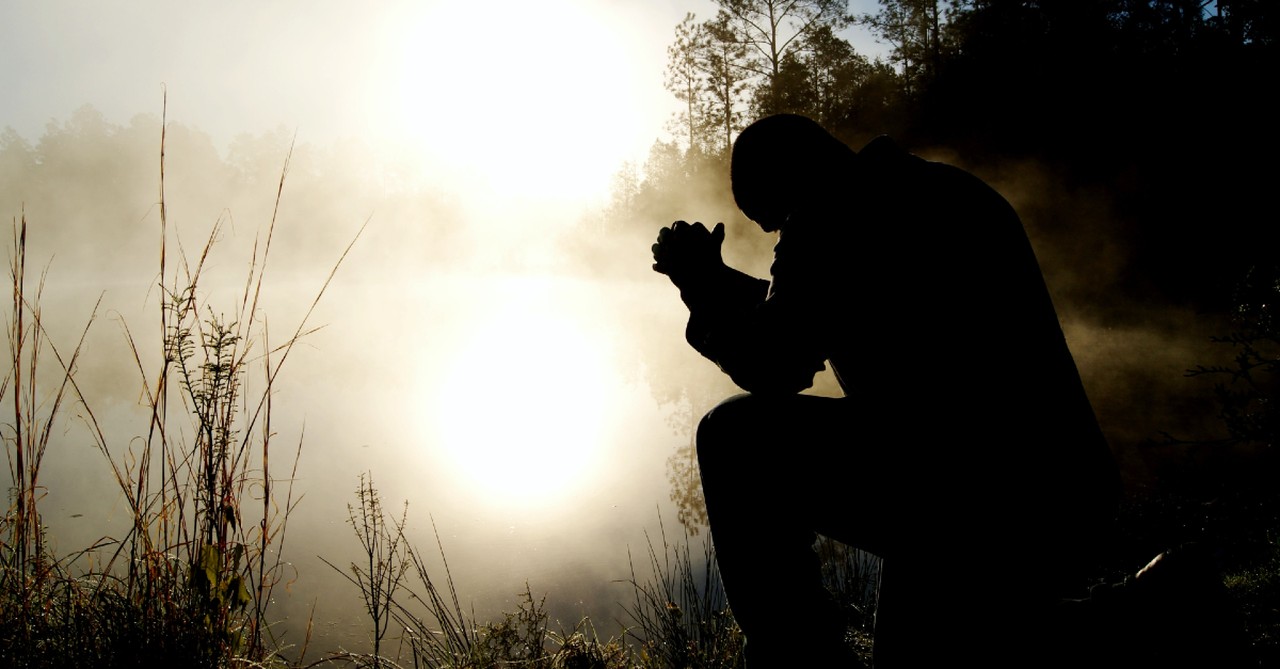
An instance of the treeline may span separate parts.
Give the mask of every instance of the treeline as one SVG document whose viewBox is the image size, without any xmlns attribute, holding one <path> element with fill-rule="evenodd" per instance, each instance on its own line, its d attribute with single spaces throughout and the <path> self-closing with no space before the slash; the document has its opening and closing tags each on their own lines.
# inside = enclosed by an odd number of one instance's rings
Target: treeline
<svg viewBox="0 0 1280 669">
<path fill-rule="evenodd" d="M 1011 165 L 1034 164 L 1062 189 L 1092 198 L 1089 209 L 1107 211 L 1105 223 L 1081 221 L 1075 212 L 1046 212 L 1031 224 L 1048 243 L 1064 243 L 1081 234 L 1098 234 L 1123 250 L 1112 287 L 1132 298 L 1213 307 L 1251 265 L 1274 262 L 1272 249 L 1280 237 L 1266 216 L 1277 136 L 1267 101 L 1276 64 L 1277 4 L 1260 0 L 881 0 L 875 13 L 852 15 L 845 0 L 717 0 L 718 13 L 705 19 L 689 14 L 675 27 L 666 70 L 666 87 L 682 105 L 670 124 L 670 140 L 656 142 L 644 166 L 626 166 L 619 175 L 609 216 L 650 223 L 685 216 L 691 202 L 733 207 L 727 191 L 727 153 L 734 135 L 753 119 L 772 113 L 801 113 L 816 119 L 856 149 L 878 134 L 890 134 L 913 151 L 946 155 L 989 177 Z M 887 46 L 887 59 L 868 59 L 841 36 L 857 23 Z"/>
<path fill-rule="evenodd" d="M 204 131 L 170 120 L 164 126 L 166 149 L 164 183 L 169 224 L 189 239 L 197 238 L 222 219 L 229 243 L 252 244 L 255 234 L 272 218 L 278 184 L 287 167 L 284 205 L 278 212 L 282 223 L 276 231 L 276 272 L 308 267 L 348 243 L 354 230 L 376 210 L 380 224 L 370 230 L 370 246 L 409 265 L 432 266 L 464 254 L 467 243 L 457 231 L 460 214 L 448 195 L 418 187 L 412 165 L 393 164 L 352 140 L 321 147 L 297 139 L 284 127 L 260 133 L 240 133 L 221 150 Z M 49 121 L 40 137 L 28 138 L 0 124 L 0 210 L 9 221 L 24 213 L 36 232 L 31 239 L 33 257 L 57 256 L 56 272 L 65 279 L 70 272 L 92 276 L 135 276 L 132 269 L 150 266 L 158 246 L 161 118 L 153 114 L 137 114 L 126 124 L 113 123 L 88 103 L 63 120 Z"/>
</svg>

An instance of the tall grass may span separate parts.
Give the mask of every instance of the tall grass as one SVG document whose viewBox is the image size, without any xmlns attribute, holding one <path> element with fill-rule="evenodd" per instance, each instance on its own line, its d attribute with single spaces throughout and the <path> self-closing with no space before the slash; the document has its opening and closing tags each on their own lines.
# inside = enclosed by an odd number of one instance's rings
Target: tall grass
<svg viewBox="0 0 1280 669">
<path fill-rule="evenodd" d="M 309 333 L 306 323 L 346 252 L 334 266 L 296 329 L 281 343 L 270 343 L 260 304 L 265 271 L 288 168 L 286 157 L 265 237 L 255 241 L 243 290 L 227 311 L 208 303 L 201 276 L 220 232 L 221 218 L 195 256 L 189 258 L 168 226 L 164 189 L 164 122 L 160 148 L 159 349 L 149 361 L 126 324 L 122 326 L 148 416 L 143 438 L 126 441 L 105 433 L 75 378 L 76 363 L 94 314 L 70 354 L 65 356 L 48 336 L 39 306 L 44 274 L 33 292 L 28 284 L 26 216 L 15 222 L 10 265 L 13 303 L 8 325 L 9 369 L 0 388 L 0 401 L 11 408 L 11 418 L 1 429 L 12 485 L 0 532 L 0 665 L 17 667 L 136 666 L 223 667 L 234 663 L 258 666 L 279 662 L 280 643 L 266 611 L 285 569 L 282 556 L 288 517 L 296 502 L 292 484 L 303 442 L 284 445 L 283 460 L 271 425 L 273 386 L 295 344 Z M 58 558 L 50 553 L 38 507 L 44 492 L 39 470 L 70 399 L 78 404 L 86 427 L 124 501 L 131 522 L 123 536 L 102 539 L 82 551 Z"/>
<path fill-rule="evenodd" d="M 693 559 L 687 530 L 682 544 L 672 545 L 667 538 L 664 525 L 660 525 L 661 553 L 656 549 L 651 538 L 647 538 L 646 544 L 652 578 L 648 580 L 638 578 L 632 561 L 629 583 L 633 589 L 633 603 L 624 608 L 633 624 L 629 633 L 640 645 L 640 654 L 647 666 L 698 669 L 736 669 L 743 666 L 742 654 L 744 638 L 730 612 L 710 541 L 703 542 L 702 561 Z"/>
<path fill-rule="evenodd" d="M 356 494 L 359 503 L 348 506 L 348 520 L 361 546 L 363 560 L 359 563 L 351 563 L 347 570 L 337 567 L 323 557 L 319 558 L 343 576 L 359 590 L 372 628 L 372 654 L 366 657 L 350 654 L 342 654 L 346 659 L 377 668 L 389 663 L 383 657 L 382 644 L 391 623 L 398 593 L 404 586 L 413 561 L 404 531 L 407 518 L 407 501 L 399 519 L 387 515 L 383 508 L 380 495 L 370 474 L 361 474 Z M 338 659 L 337 654 L 329 659 Z"/>
<path fill-rule="evenodd" d="M 104 636 L 95 619 L 82 614 L 92 595 L 66 576 L 65 564 L 50 555 L 39 505 L 46 491 L 40 480 L 41 466 L 55 431 L 56 418 L 69 393 L 76 392 L 71 374 L 84 342 L 84 332 L 71 355 L 65 359 L 47 337 L 38 302 L 44 286 L 43 273 L 32 295 L 28 283 L 26 249 L 27 222 L 24 215 L 13 226 L 13 251 L 10 260 L 12 306 L 7 325 L 10 367 L 0 385 L 0 406 L 7 406 L 9 421 L 0 427 L 10 478 L 9 505 L 0 521 L 0 635 L 0 664 L 7 666 L 44 666 L 48 663 L 30 657 L 41 648 L 50 628 L 75 633 L 74 646 L 65 649 L 65 657 L 80 657 Z M 51 353 L 63 372 L 50 378 L 42 361 Z M 46 392 L 44 383 L 51 381 L 54 389 Z"/>
<path fill-rule="evenodd" d="M 620 635 L 602 638 L 592 621 L 584 617 L 569 629 L 551 630 L 544 602 L 526 585 L 515 611 L 504 612 L 499 619 L 482 623 L 461 603 L 438 532 L 435 537 L 442 575 L 428 567 L 427 556 L 406 538 L 407 504 L 398 517 L 386 513 L 370 474 L 360 475 L 355 505 L 349 505 L 349 522 L 361 548 L 360 559 L 343 569 L 324 560 L 360 591 L 371 626 L 372 654 L 333 653 L 306 666 L 337 663 L 366 667 L 418 667 L 426 669 L 484 669 L 502 667 L 593 669 L 741 669 L 745 640 L 728 605 L 711 542 L 705 539 L 698 556 L 690 545 L 691 533 L 682 525 L 683 541 L 671 541 L 660 518 L 658 541 L 646 535 L 647 576 L 630 560 L 630 576 L 621 582 L 631 586 L 631 601 L 620 604 L 626 619 Z M 815 547 L 822 562 L 824 582 L 846 611 L 850 646 L 869 662 L 879 559 L 821 536 Z M 399 633 L 395 654 L 387 654 L 388 616 Z"/>
<path fill-rule="evenodd" d="M 398 517 L 387 515 L 370 475 L 361 475 L 356 492 L 357 505 L 349 506 L 349 521 L 361 548 L 360 559 L 344 569 L 325 561 L 360 591 L 370 623 L 373 654 L 335 653 L 307 666 L 326 663 L 347 663 L 359 666 L 409 666 L 433 669 L 504 667 L 610 669 L 741 669 L 745 640 L 730 611 L 710 540 L 702 542 L 701 555 L 695 556 L 686 527 L 681 542 L 671 542 L 661 521 L 658 541 L 646 536 L 647 576 L 631 560 L 630 577 L 622 581 L 632 587 L 632 601 L 620 604 L 626 619 L 621 635 L 602 638 L 592 621 L 584 618 L 568 629 L 551 630 L 544 597 L 536 598 L 527 584 L 515 611 L 504 612 L 499 619 L 482 623 L 461 603 L 438 532 L 435 537 L 442 576 L 428 567 L 427 556 L 405 537 L 407 506 Z M 878 559 L 824 538 L 816 545 L 824 566 L 824 579 L 849 614 L 851 644 L 865 655 L 870 653 L 869 623 L 873 614 Z M 388 615 L 400 636 L 394 655 L 385 655 Z"/>
<path fill-rule="evenodd" d="M 427 669 L 478 669 L 494 667 L 520 667 L 532 669 L 629 669 L 638 666 L 631 650 L 618 638 L 601 639 L 591 621 L 584 618 L 568 629 L 551 630 L 544 597 L 536 598 L 527 584 L 515 611 L 504 612 L 498 620 L 480 622 L 461 602 L 438 531 L 434 536 L 443 577 L 429 565 L 429 555 L 410 543 L 404 534 L 408 505 L 398 518 L 386 514 L 371 475 L 361 475 L 356 492 L 357 504 L 349 507 L 349 521 L 361 548 L 360 563 L 352 562 L 345 570 L 324 560 L 360 591 L 372 629 L 373 654 L 333 653 L 306 666 L 325 664 L 348 664 L 363 667 L 411 667 Z M 395 654 L 387 656 L 384 644 L 388 617 L 399 631 Z"/>
</svg>

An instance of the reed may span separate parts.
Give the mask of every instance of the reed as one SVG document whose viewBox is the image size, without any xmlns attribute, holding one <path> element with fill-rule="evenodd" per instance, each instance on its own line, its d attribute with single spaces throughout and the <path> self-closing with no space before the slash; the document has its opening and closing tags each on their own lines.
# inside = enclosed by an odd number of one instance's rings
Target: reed
<svg viewBox="0 0 1280 669">
<path fill-rule="evenodd" d="M 295 345 L 313 331 L 307 322 L 350 246 L 335 264 L 297 327 L 281 342 L 270 342 L 260 302 L 271 243 L 288 171 L 287 156 L 277 185 L 275 205 L 263 237 L 255 240 L 243 289 L 229 306 L 209 303 L 202 276 L 220 233 L 220 218 L 196 254 L 188 256 L 168 222 L 164 185 L 165 140 L 163 119 L 160 148 L 158 349 L 146 355 L 126 323 L 122 328 L 148 414 L 141 439 L 123 439 L 105 432 L 75 377 L 77 362 L 97 309 L 91 314 L 73 351 L 61 351 L 47 334 L 39 300 L 46 277 L 42 272 L 33 290 L 28 274 L 26 217 L 15 220 L 10 262 L 12 305 L 8 326 L 9 369 L 0 385 L 0 404 L 11 409 L 10 421 L 0 427 L 12 484 L 0 531 L 0 665 L 17 667 L 281 665 L 282 639 L 276 637 L 267 613 L 274 589 L 286 575 L 283 552 L 289 515 L 297 503 L 293 483 L 303 443 L 277 444 L 271 422 L 274 385 Z M 45 491 L 39 474 L 45 454 L 61 433 L 68 401 L 73 401 L 123 500 L 131 520 L 122 537 L 105 537 L 83 550 L 61 557 L 51 555 L 38 507 Z"/>
</svg>

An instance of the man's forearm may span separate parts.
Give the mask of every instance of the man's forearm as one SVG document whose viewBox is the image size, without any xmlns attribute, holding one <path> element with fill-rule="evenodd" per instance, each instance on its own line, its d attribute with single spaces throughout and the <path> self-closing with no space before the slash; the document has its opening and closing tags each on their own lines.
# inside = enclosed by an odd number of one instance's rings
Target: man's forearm
<svg viewBox="0 0 1280 669">
<path fill-rule="evenodd" d="M 788 309 L 779 310 L 780 304 L 766 305 L 771 283 L 728 267 L 722 267 L 697 282 L 681 288 L 681 296 L 691 311 L 685 338 L 693 348 L 716 364 L 742 388 L 752 393 L 795 393 L 809 387 L 815 374 L 823 369 L 824 361 L 810 340 L 796 338 L 796 328 L 804 318 Z"/>
<path fill-rule="evenodd" d="M 727 309 L 735 311 L 752 308 L 763 302 L 767 295 L 769 282 L 724 265 L 720 265 L 700 275 L 681 282 L 678 286 L 682 300 L 691 311 L 719 311 Z"/>
<path fill-rule="evenodd" d="M 689 309 L 690 316 L 686 329 L 686 339 L 691 346 L 705 357 L 720 365 L 721 352 L 713 343 L 736 331 L 740 335 L 744 323 L 750 319 L 750 315 L 764 302 L 768 291 L 768 282 L 723 265 L 692 282 L 688 282 L 680 287 L 681 298 Z"/>
</svg>

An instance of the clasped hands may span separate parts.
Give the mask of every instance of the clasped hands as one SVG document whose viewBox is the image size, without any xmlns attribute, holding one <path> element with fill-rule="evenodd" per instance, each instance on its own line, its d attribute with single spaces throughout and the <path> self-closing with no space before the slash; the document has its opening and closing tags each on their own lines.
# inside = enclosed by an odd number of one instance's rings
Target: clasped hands
<svg viewBox="0 0 1280 669">
<path fill-rule="evenodd" d="M 690 224 L 684 221 L 676 221 L 669 227 L 664 227 L 659 231 L 656 242 L 652 246 L 654 262 L 652 266 L 654 271 L 667 275 L 676 286 L 683 289 L 688 283 L 711 273 L 716 269 L 724 266 L 721 253 L 721 247 L 725 237 L 724 223 L 717 223 L 712 230 L 708 230 L 701 221 Z"/>
</svg>

